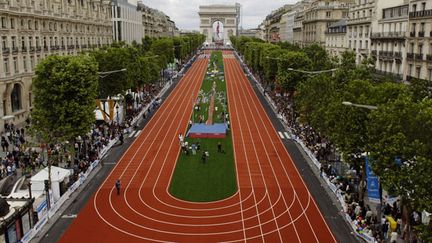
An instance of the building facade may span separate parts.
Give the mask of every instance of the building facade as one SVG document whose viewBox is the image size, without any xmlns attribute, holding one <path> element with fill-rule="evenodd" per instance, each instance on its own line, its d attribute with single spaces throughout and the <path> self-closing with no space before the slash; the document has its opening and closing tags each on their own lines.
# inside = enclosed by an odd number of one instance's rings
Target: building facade
<svg viewBox="0 0 432 243">
<path fill-rule="evenodd" d="M 409 32 L 407 35 L 407 44 L 406 42 L 407 50 L 406 57 L 407 61 L 406 74 L 406 79 L 409 80 L 413 78 L 417 78 L 432 81 L 432 0 L 425 0 L 421 1 L 417 0 L 410 0 L 409 5 Z"/>
<path fill-rule="evenodd" d="M 317 43 L 325 47 L 326 38 L 325 37 L 325 33 L 330 25 L 342 19 L 347 17 L 349 4 L 344 1 L 332 1 L 318 0 L 311 3 L 310 7 L 305 10 L 304 15 L 304 19 L 302 23 L 303 44 L 309 45 L 307 44 Z"/>
<path fill-rule="evenodd" d="M 286 41 L 292 43 L 294 42 L 293 30 L 294 26 L 294 19 L 296 15 L 296 11 L 291 11 L 282 15 L 282 18 L 280 28 L 280 35 L 281 41 Z"/>
<path fill-rule="evenodd" d="M 370 42 L 370 34 L 372 31 L 372 22 L 376 17 L 376 2 L 379 0 L 355 0 L 355 2 L 350 6 L 347 25 L 348 27 L 347 36 L 348 34 L 348 48 L 356 52 L 356 62 L 359 63 L 364 59 L 368 57 L 371 43 Z"/>
<path fill-rule="evenodd" d="M 375 60 L 375 67 L 378 72 L 384 74 L 395 74 L 400 80 L 404 79 L 404 74 L 406 66 L 406 36 L 408 21 L 408 4 L 404 4 L 405 0 L 395 0 L 390 2 L 378 1 L 376 4 L 376 17 L 373 18 L 372 25 L 372 32 L 370 36 L 371 44 L 371 55 Z"/>
<path fill-rule="evenodd" d="M 325 34 L 326 39 L 325 46 L 326 50 L 333 56 L 340 56 L 343 52 L 347 50 L 346 39 L 347 27 L 347 23 L 346 19 L 343 19 L 329 26 Z"/>
<path fill-rule="evenodd" d="M 123 41 L 128 44 L 130 44 L 134 41 L 138 43 L 141 43 L 144 36 L 144 29 L 142 21 L 142 16 L 141 12 L 136 8 L 138 7 L 131 4 L 126 0 L 112 0 L 112 18 L 113 26 L 112 24 L 113 32 L 113 39 L 116 41 Z"/>
<path fill-rule="evenodd" d="M 90 48 L 111 44 L 112 38 L 111 6 L 108 1 L 94 1 L 84 0 L 80 1 L 72 0 L 62 0 L 54 1 L 49 4 L 45 1 L 39 0 L 21 0 L 19 1 L 0 1 L 0 90 L 0 95 L 3 102 L 0 106 L 0 117 L 8 117 L 8 122 L 21 123 L 27 118 L 32 106 L 32 90 L 31 85 L 35 67 L 43 58 L 51 54 L 66 55 L 72 55 Z M 3 129 L 4 118 L 2 119 L 0 129 Z"/>
</svg>

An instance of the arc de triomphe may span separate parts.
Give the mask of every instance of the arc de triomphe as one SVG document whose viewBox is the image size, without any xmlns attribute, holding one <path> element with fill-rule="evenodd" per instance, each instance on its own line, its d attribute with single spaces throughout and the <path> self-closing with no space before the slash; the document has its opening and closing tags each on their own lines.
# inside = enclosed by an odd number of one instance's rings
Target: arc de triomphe
<svg viewBox="0 0 432 243">
<path fill-rule="evenodd" d="M 240 4 L 236 3 L 231 5 L 221 5 L 217 4 L 213 5 L 203 5 L 199 7 L 200 27 L 200 33 L 205 34 L 207 43 L 212 43 L 215 38 L 215 29 L 214 24 L 218 21 L 222 22 L 222 26 L 220 26 L 221 33 L 220 38 L 222 38 L 225 44 L 229 41 L 229 37 L 233 35 L 237 35 L 238 31 L 238 27 L 240 20 Z"/>
</svg>

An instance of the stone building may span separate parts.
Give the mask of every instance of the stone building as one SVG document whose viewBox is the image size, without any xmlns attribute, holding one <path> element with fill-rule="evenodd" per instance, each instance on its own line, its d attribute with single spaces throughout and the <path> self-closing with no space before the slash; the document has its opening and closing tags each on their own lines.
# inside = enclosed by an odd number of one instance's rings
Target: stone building
<svg viewBox="0 0 432 243">
<path fill-rule="evenodd" d="M 347 18 L 348 13 L 349 1 L 332 1 L 316 0 L 310 4 L 310 7 L 305 10 L 304 14 L 304 18 L 302 22 L 302 30 L 303 38 L 302 42 L 307 45 L 313 43 L 317 43 L 324 46 L 326 41 L 325 37 L 325 33 L 330 25 L 344 18 Z"/>
<path fill-rule="evenodd" d="M 26 119 L 32 107 L 32 79 L 36 65 L 45 57 L 52 54 L 65 55 L 72 55 L 88 49 L 110 44 L 112 40 L 111 6 L 109 1 L 71 0 L 60 0 L 51 2 L 40 0 L 21 0 L 19 1 L 0 1 L 0 94 L 2 101 L 0 108 L 0 117 L 4 118 L 0 122 L 0 129 L 3 129 L 3 124 L 6 119 L 16 124 L 21 123 Z"/>
<path fill-rule="evenodd" d="M 151 37 L 172 37 L 180 34 L 179 33 L 174 21 L 171 20 L 170 17 L 165 14 L 161 11 L 152 8 L 142 3 L 143 2 L 138 0 L 137 9 L 140 13 L 141 22 L 143 27 L 144 31 L 143 35 Z"/>
<path fill-rule="evenodd" d="M 390 2 L 382 1 L 377 1 L 376 6 L 376 15 L 372 21 L 372 32 L 370 36 L 371 44 L 371 56 L 376 60 L 375 67 L 378 72 L 382 74 L 393 74 L 401 80 L 404 78 L 403 76 L 406 65 L 406 36 L 408 21 L 408 5 L 405 0 L 394 0 Z"/>
<path fill-rule="evenodd" d="M 371 43 L 370 42 L 370 34 L 372 31 L 372 22 L 376 17 L 376 2 L 379 0 L 355 0 L 354 4 L 350 6 L 348 17 L 348 29 L 347 34 L 348 44 L 348 48 L 356 52 L 356 62 L 359 63 L 364 59 L 368 57 Z"/>
<path fill-rule="evenodd" d="M 432 81 L 432 0 L 409 0 L 409 26 L 407 36 L 407 52 L 406 56 L 407 62 L 406 75 L 406 79 L 409 80 L 412 78 L 418 78 Z"/>
<path fill-rule="evenodd" d="M 347 22 L 345 18 L 329 26 L 325 34 L 326 39 L 326 43 L 325 46 L 327 51 L 333 56 L 340 56 L 343 52 L 347 50 L 346 39 L 347 26 Z"/>
</svg>

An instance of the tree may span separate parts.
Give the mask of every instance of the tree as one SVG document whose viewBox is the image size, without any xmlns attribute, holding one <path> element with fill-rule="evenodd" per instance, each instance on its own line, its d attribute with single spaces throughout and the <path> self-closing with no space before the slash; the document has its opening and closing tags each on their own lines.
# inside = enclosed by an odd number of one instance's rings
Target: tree
<svg viewBox="0 0 432 243">
<path fill-rule="evenodd" d="M 426 98 L 432 98 L 432 93 L 431 88 L 430 81 L 422 79 L 412 79 L 410 82 L 410 83 L 409 87 L 413 97 L 416 102 L 420 101 Z"/>
<path fill-rule="evenodd" d="M 294 70 L 309 70 L 311 63 L 311 61 L 305 53 L 301 52 L 284 51 L 279 55 L 279 59 L 277 61 L 277 79 L 278 85 L 284 89 L 289 91 L 293 91 L 296 89 L 297 83 L 302 82 L 307 78 L 307 74 L 300 72 Z M 293 70 L 287 70 L 290 68 L 295 69 Z"/>
<path fill-rule="evenodd" d="M 163 68 L 165 68 L 166 67 L 168 63 L 170 63 L 174 60 L 173 41 L 172 39 L 166 38 L 162 38 L 156 40 L 152 42 L 151 50 L 154 54 L 159 56 L 160 63 Z"/>
<path fill-rule="evenodd" d="M 115 48 L 111 47 L 106 50 L 95 50 L 89 54 L 94 57 L 98 64 L 100 72 L 104 72 L 117 70 L 126 69 L 131 61 L 127 48 Z M 103 78 L 99 79 L 99 86 L 98 97 L 103 98 L 116 95 L 122 93 L 127 89 L 131 87 L 131 76 L 122 72 L 117 72 Z"/>
<path fill-rule="evenodd" d="M 57 143 L 65 141 L 73 141 L 77 136 L 85 134 L 90 130 L 95 121 L 94 109 L 98 83 L 97 64 L 93 57 L 81 55 L 77 56 L 57 56 L 53 55 L 44 59 L 36 68 L 36 76 L 33 82 L 33 91 L 35 95 L 34 107 L 31 114 L 33 121 L 33 128 L 47 143 Z"/>
<path fill-rule="evenodd" d="M 311 61 L 310 66 L 310 70 L 314 71 L 323 70 L 327 70 L 333 68 L 333 65 L 326 50 L 321 45 L 315 44 L 305 46 L 302 50 L 309 58 Z"/>
</svg>

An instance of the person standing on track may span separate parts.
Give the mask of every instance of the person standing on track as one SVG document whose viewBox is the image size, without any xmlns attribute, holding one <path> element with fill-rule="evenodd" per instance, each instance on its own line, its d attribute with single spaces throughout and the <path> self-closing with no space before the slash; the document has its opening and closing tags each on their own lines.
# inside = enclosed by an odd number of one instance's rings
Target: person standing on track
<svg viewBox="0 0 432 243">
<path fill-rule="evenodd" d="M 117 191 L 117 195 L 120 195 L 120 179 L 118 179 L 115 184 L 116 189 Z"/>
</svg>

